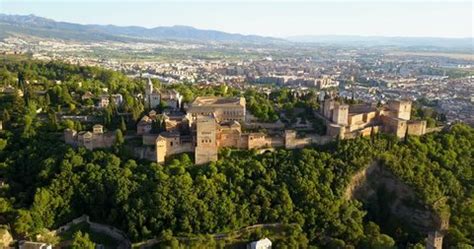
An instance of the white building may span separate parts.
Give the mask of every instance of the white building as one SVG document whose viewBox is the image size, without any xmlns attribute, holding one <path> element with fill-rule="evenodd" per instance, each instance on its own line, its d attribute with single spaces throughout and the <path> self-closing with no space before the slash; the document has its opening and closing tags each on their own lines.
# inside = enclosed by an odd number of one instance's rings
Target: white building
<svg viewBox="0 0 474 249">
<path fill-rule="evenodd" d="M 272 242 L 267 238 L 265 238 L 260 240 L 252 242 L 246 247 L 249 249 L 271 249 L 272 247 Z"/>
<path fill-rule="evenodd" d="M 339 85 L 339 81 L 338 81 L 326 76 L 323 77 L 318 79 L 316 79 L 316 85 L 318 88 L 319 89 L 323 89 L 333 87 L 338 87 Z"/>
<path fill-rule="evenodd" d="M 113 94 L 112 93 L 111 98 L 115 103 L 118 106 L 122 105 L 123 101 L 123 96 L 120 94 Z"/>
<path fill-rule="evenodd" d="M 182 101 L 183 97 L 180 93 L 175 90 L 166 90 L 161 92 L 161 99 L 164 103 L 165 101 L 166 106 L 172 109 L 176 110 L 181 108 Z"/>
<path fill-rule="evenodd" d="M 101 98 L 100 99 L 98 105 L 99 108 L 106 108 L 109 104 L 110 100 L 108 95 L 103 95 L 99 97 Z"/>
</svg>

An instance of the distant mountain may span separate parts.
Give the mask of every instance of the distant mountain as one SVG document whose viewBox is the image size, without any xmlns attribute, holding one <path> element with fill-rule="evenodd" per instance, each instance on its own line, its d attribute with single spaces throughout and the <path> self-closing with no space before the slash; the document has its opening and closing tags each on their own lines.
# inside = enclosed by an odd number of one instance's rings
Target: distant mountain
<svg viewBox="0 0 474 249">
<path fill-rule="evenodd" d="M 295 42 L 313 43 L 322 44 L 340 45 L 363 46 L 386 46 L 409 47 L 431 47 L 448 48 L 471 49 L 471 52 L 474 47 L 474 42 L 473 38 L 449 38 L 427 37 L 396 37 L 374 36 L 356 36 L 334 35 L 325 35 L 317 36 L 304 35 L 300 36 L 286 37 L 287 40 Z"/>
<path fill-rule="evenodd" d="M 130 26 L 126 27 L 110 25 L 86 25 L 64 22 L 59 22 L 49 19 L 32 15 L 12 15 L 0 14 L 0 38 L 15 34 L 31 35 L 46 38 L 52 38 L 76 40 L 87 40 L 94 41 L 109 40 L 113 41 L 154 40 L 171 40 L 190 41 L 238 43 L 281 43 L 287 42 L 282 39 L 252 35 L 235 34 L 212 30 L 202 30 L 187 26 L 158 27 L 154 28 L 147 28 L 135 26 Z"/>
<path fill-rule="evenodd" d="M 301 43 L 319 45 L 330 45 L 360 47 L 371 46 L 408 48 L 417 50 L 446 49 L 472 52 L 474 48 L 473 38 L 443 38 L 421 37 L 393 37 L 371 36 L 344 36 L 336 35 L 314 36 L 292 36 L 285 39 L 252 35 L 235 34 L 212 30 L 204 30 L 186 26 L 178 26 L 147 28 L 136 26 L 92 25 L 86 25 L 57 21 L 33 15 L 8 15 L 0 13 L 0 39 L 13 35 L 27 35 L 45 38 L 53 38 L 66 40 L 89 41 L 121 41 L 126 42 L 141 41 L 145 42 L 162 41 L 180 41 L 203 42 L 236 43 L 267 44 L 284 44 L 295 45 L 295 43 Z"/>
</svg>

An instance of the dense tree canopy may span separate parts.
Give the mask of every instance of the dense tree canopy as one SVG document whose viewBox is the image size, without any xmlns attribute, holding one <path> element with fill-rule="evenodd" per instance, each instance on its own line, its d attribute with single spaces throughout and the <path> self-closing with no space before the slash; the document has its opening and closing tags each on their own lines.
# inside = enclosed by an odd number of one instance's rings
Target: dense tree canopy
<svg viewBox="0 0 474 249">
<path fill-rule="evenodd" d="M 259 155 L 252 151 L 240 151 L 222 150 L 219 161 L 203 166 L 195 166 L 189 156 L 184 154 L 163 165 L 124 158 L 107 151 L 88 151 L 82 148 L 76 150 L 64 145 L 54 137 L 50 138 L 42 134 L 29 138 L 8 138 L 8 144 L 0 154 L 2 159 L 2 174 L 7 180 L 10 187 L 4 199 L 11 206 L 5 214 L 10 214 L 13 219 L 15 232 L 30 235 L 37 233 L 44 227 L 53 228 L 85 213 L 90 215 L 93 220 L 115 225 L 127 232 L 134 241 L 159 236 L 162 231 L 169 229 L 175 235 L 201 234 L 231 231 L 250 224 L 267 223 L 296 223 L 300 225 L 310 243 L 325 246 L 340 244 L 378 248 L 382 245 L 393 245 L 393 240 L 386 235 L 380 234 L 374 224 L 364 221 L 365 214 L 359 202 L 346 200 L 342 196 L 351 176 L 358 170 L 366 166 L 383 151 L 382 161 L 401 178 L 415 188 L 427 203 L 432 203 L 444 196 L 448 197 L 452 225 L 447 241 L 452 245 L 459 243 L 472 243 L 472 184 L 472 147 L 473 129 L 463 125 L 456 125 L 449 132 L 429 135 L 420 138 L 411 138 L 406 142 L 386 138 L 339 141 L 330 146 L 291 151 L 283 150 Z"/>
</svg>

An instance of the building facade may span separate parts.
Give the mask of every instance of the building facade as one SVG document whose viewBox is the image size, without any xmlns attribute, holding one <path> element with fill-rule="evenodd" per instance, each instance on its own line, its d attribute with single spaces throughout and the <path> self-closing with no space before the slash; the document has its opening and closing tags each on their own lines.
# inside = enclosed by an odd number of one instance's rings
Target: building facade
<svg viewBox="0 0 474 249">
<path fill-rule="evenodd" d="M 66 129 L 64 132 L 64 139 L 66 143 L 75 146 L 81 146 L 86 148 L 92 150 L 99 148 L 107 148 L 112 147 L 115 142 L 116 137 L 115 132 L 104 132 L 104 129 L 102 125 L 97 124 L 93 126 L 92 132 L 88 131 L 82 131 L 78 132 L 72 129 Z"/>
<path fill-rule="evenodd" d="M 155 108 L 160 105 L 161 97 L 160 93 L 157 91 L 156 91 L 150 78 L 149 77 L 145 87 L 145 94 L 144 98 L 145 106 L 146 108 L 151 109 Z"/>
<path fill-rule="evenodd" d="M 246 108 L 246 102 L 244 97 L 234 97 L 230 98 L 214 97 L 197 97 L 191 104 L 188 109 L 187 112 L 191 120 L 195 121 L 198 116 L 206 116 L 213 115 L 218 122 L 229 121 L 237 121 L 242 123 L 245 122 Z"/>
<path fill-rule="evenodd" d="M 195 159 L 195 164 L 202 164 L 207 163 L 213 161 L 217 161 L 218 157 L 217 129 L 216 119 L 211 116 L 199 116 L 196 121 L 196 136 Z"/>
<path fill-rule="evenodd" d="M 347 105 L 333 99 L 329 98 L 321 101 L 321 115 L 325 118 L 327 126 L 327 134 L 330 136 L 337 136 L 341 138 L 353 138 L 359 136 L 366 136 L 380 131 L 396 135 L 397 137 L 402 138 L 407 134 L 412 135 L 422 135 L 426 133 L 426 121 L 422 120 L 410 120 L 411 116 L 411 101 L 401 100 L 395 100 L 389 101 L 387 105 L 379 107 L 369 104 L 363 104 Z"/>
</svg>

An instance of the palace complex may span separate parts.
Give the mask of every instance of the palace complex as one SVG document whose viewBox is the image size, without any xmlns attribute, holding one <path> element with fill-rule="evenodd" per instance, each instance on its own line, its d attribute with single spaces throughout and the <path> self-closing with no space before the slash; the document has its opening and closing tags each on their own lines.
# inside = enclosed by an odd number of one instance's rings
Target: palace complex
<svg viewBox="0 0 474 249">
<path fill-rule="evenodd" d="M 372 104 L 358 104 L 350 105 L 344 104 L 331 98 L 328 98 L 321 102 L 321 113 L 327 125 L 327 134 L 330 136 L 338 136 L 341 138 L 353 138 L 359 136 L 366 136 L 372 133 L 383 132 L 393 134 L 400 138 L 405 137 L 406 134 L 413 135 L 422 135 L 426 133 L 426 121 L 422 120 L 410 120 L 411 114 L 411 101 L 405 101 L 393 100 L 388 102 L 388 104 L 378 107 Z"/>
<path fill-rule="evenodd" d="M 141 136 L 143 145 L 139 157 L 154 160 L 159 163 L 164 163 L 167 157 L 184 152 L 194 154 L 196 164 L 204 164 L 218 159 L 218 151 L 222 148 L 251 149 L 262 149 L 280 147 L 289 149 L 300 148 L 312 144 L 322 144 L 332 140 L 337 137 L 345 139 L 368 135 L 379 132 L 391 133 L 401 138 L 407 134 L 414 135 L 423 135 L 426 131 L 426 121 L 410 121 L 411 101 L 391 101 L 385 105 L 377 107 L 371 104 L 357 104 L 351 105 L 345 104 L 332 98 L 322 99 L 319 116 L 326 122 L 327 134 L 322 136 L 308 134 L 303 137 L 298 137 L 296 131 L 283 128 L 270 129 L 266 132 L 245 132 L 246 120 L 246 102 L 244 97 L 198 97 L 185 108 L 185 113 L 181 108 L 181 97 L 178 92 L 166 91 L 167 110 L 160 114 L 153 110 L 141 118 L 136 127 L 136 136 Z M 84 146 L 89 149 L 112 147 L 115 140 L 113 133 L 109 132 L 104 133 L 102 125 L 95 125 L 92 132 L 77 132 L 68 128 L 65 132 L 65 139 L 67 143 L 78 146 Z M 160 105 L 153 100 L 154 90 L 149 81 L 148 86 L 146 103 Z M 154 130 L 153 126 L 159 124 L 160 131 Z"/>
</svg>

